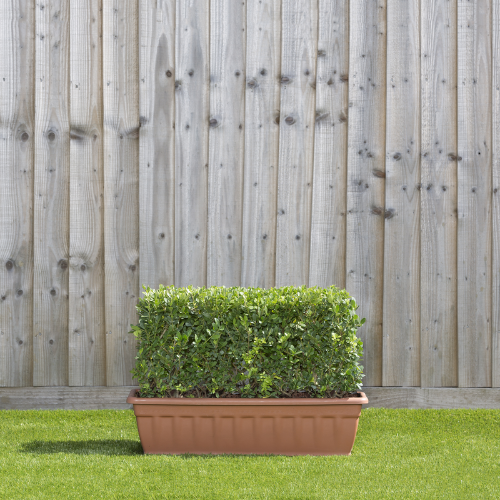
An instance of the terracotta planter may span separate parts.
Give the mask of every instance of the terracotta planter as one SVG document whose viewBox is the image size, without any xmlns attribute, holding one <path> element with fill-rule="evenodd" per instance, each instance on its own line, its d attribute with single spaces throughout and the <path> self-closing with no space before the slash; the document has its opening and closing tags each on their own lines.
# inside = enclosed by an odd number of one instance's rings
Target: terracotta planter
<svg viewBox="0 0 500 500">
<path fill-rule="evenodd" d="M 133 389 L 126 402 L 133 405 L 142 446 L 145 454 L 219 454 L 223 453 L 242 454 L 321 455 L 350 455 L 353 446 L 362 405 L 368 403 L 367 397 L 361 392 L 355 397 L 343 399 L 254 399 L 180 398 L 137 398 Z"/>
</svg>

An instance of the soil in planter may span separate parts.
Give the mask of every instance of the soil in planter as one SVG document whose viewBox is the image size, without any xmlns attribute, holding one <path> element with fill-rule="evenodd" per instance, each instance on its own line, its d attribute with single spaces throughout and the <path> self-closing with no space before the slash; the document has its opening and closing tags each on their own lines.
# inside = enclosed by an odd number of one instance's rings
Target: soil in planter
<svg viewBox="0 0 500 500">
<path fill-rule="evenodd" d="M 224 392 L 217 395 L 213 394 L 205 394 L 193 390 L 180 394 L 176 391 L 172 391 L 172 394 L 166 394 L 162 396 L 158 393 L 153 397 L 157 398 L 223 398 L 242 398 L 241 394 L 229 393 Z M 337 399 L 353 397 L 360 397 L 358 392 L 333 392 L 326 393 L 325 397 L 320 399 L 330 399 L 334 398 Z M 305 392 L 294 391 L 286 395 L 281 396 L 276 399 L 304 398 L 317 398 L 316 395 Z M 136 397 L 141 397 L 140 390 L 136 390 Z"/>
</svg>

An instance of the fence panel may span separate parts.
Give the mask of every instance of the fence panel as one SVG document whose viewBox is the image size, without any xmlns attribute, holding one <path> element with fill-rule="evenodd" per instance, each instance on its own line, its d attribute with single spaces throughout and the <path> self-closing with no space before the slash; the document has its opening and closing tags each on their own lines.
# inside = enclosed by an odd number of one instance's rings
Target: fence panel
<svg viewBox="0 0 500 500">
<path fill-rule="evenodd" d="M 36 107 L 35 144 L 35 166 L 34 179 L 36 190 L 34 198 L 34 266 L 33 343 L 33 386 L 68 386 L 68 378 L 69 252 L 69 211 L 70 207 L 69 190 L 70 167 L 69 152 L 69 3 L 63 0 L 55 0 L 42 9 L 36 9 L 36 51 L 37 57 L 35 81 Z"/>
<path fill-rule="evenodd" d="M 358 302 L 360 315 L 368 319 L 358 333 L 364 344 L 365 386 L 442 387 L 500 387 L 500 201 L 499 7 L 494 0 L 336 0 L 210 0 L 47 0 L 43 6 L 27 0 L 11 0 L 0 5 L 0 386 L 129 386 L 136 345 L 129 332 L 142 285 L 236 285 L 269 287 L 287 285 L 345 286 Z"/>
<path fill-rule="evenodd" d="M 33 176 L 35 111 L 33 86 L 35 45 L 34 41 L 35 27 L 34 3 L 28 0 L 14 0 L 0 3 L 0 170 L 2 178 L 0 184 L 0 386 L 28 386 L 32 384 L 33 268 Z"/>
</svg>

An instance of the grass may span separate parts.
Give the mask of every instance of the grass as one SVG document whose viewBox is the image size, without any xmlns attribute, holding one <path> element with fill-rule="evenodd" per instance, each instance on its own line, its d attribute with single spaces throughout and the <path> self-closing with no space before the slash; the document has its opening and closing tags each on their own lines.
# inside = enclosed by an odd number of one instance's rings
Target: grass
<svg viewBox="0 0 500 500">
<path fill-rule="evenodd" d="M 135 498 L 218 499 L 317 499 L 392 498 L 396 499 L 423 498 L 500 498 L 500 410 L 403 410 L 367 409 L 362 412 L 358 434 L 352 455 L 348 457 L 220 456 L 143 456 L 132 411 L 0 411 L 0 498 L 16 499 L 71 498 Z"/>
</svg>

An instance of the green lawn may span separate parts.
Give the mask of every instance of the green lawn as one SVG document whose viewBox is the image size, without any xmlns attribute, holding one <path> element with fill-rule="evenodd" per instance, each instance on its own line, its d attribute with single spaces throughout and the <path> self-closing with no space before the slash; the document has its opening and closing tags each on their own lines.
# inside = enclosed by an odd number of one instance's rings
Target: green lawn
<svg viewBox="0 0 500 500">
<path fill-rule="evenodd" d="M 358 433 L 352 455 L 347 457 L 215 456 L 145 456 L 142 452 L 132 411 L 0 411 L 0 498 L 119 498 L 266 499 L 289 498 L 293 499 L 424 498 L 500 498 L 500 410 L 401 410 L 367 409 L 362 412 Z"/>
</svg>

